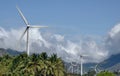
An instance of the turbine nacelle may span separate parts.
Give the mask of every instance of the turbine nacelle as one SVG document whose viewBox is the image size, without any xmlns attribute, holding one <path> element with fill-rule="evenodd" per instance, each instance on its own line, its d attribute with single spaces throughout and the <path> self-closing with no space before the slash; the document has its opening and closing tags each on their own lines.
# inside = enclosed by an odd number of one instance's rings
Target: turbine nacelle
<svg viewBox="0 0 120 76">
<path fill-rule="evenodd" d="M 30 25 L 27 25 L 28 28 Z"/>
<path fill-rule="evenodd" d="M 80 58 L 87 57 L 89 57 L 89 55 L 84 55 L 80 54 Z"/>
</svg>

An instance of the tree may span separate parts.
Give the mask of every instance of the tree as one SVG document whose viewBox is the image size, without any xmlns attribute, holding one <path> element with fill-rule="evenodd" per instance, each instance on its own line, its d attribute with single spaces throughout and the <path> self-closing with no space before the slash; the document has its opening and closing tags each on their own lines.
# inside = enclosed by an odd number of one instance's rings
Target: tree
<svg viewBox="0 0 120 76">
<path fill-rule="evenodd" d="M 12 55 L 12 57 L 8 55 L 4 56 L 0 59 L 0 66 L 2 69 L 0 71 L 0 76 L 64 76 L 64 66 L 63 62 L 61 58 L 58 58 L 56 54 L 54 54 L 49 57 L 48 57 L 47 53 L 44 52 L 38 55 L 39 54 L 33 54 L 29 56 L 28 57 L 26 53 L 24 53 L 14 57 Z"/>
<path fill-rule="evenodd" d="M 56 54 L 55 54 L 51 55 L 51 57 L 49 59 L 52 66 L 53 71 L 55 76 L 64 76 L 65 71 L 63 62 L 60 57 L 59 59 Z"/>
<path fill-rule="evenodd" d="M 12 74 L 17 74 L 15 73 L 20 74 L 27 71 L 24 71 L 27 64 L 28 64 L 29 60 L 29 58 L 26 53 L 22 53 L 24 54 L 21 54 L 17 56 L 13 59 L 12 64 L 10 68 L 10 72 L 12 72 Z"/>
<path fill-rule="evenodd" d="M 114 74 L 108 71 L 103 71 L 99 73 L 98 72 L 97 76 L 116 76 Z"/>
<path fill-rule="evenodd" d="M 0 71 L 0 76 L 9 72 L 9 69 L 13 59 L 13 57 L 6 54 L 7 55 L 2 56 L 0 62 L 0 66 L 2 69 Z"/>
<path fill-rule="evenodd" d="M 27 65 L 26 64 L 26 69 L 24 69 L 30 73 L 35 76 L 39 76 L 41 74 L 39 74 L 41 70 L 42 63 L 41 60 L 40 60 L 38 55 L 36 54 L 34 54 L 30 56 L 30 59 Z"/>
</svg>

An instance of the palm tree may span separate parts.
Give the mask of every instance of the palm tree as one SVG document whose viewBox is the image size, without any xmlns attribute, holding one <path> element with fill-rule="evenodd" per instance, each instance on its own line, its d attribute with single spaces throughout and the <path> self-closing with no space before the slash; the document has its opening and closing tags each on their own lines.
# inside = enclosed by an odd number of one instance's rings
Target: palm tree
<svg viewBox="0 0 120 76">
<path fill-rule="evenodd" d="M 27 63 L 29 62 L 29 58 L 26 53 L 22 53 L 24 54 L 20 54 L 19 56 L 16 56 L 12 62 L 12 64 L 10 70 L 12 73 L 20 73 L 25 70 L 23 69 L 25 68 Z"/>
<path fill-rule="evenodd" d="M 5 55 L 2 57 L 0 58 L 2 58 L 0 62 L 0 66 L 2 69 L 0 71 L 1 76 L 2 75 L 9 72 L 9 69 L 13 59 L 13 57 L 6 54 L 7 55 Z"/>
<path fill-rule="evenodd" d="M 55 54 L 51 55 L 51 57 L 49 59 L 51 63 L 52 68 L 55 76 L 64 76 L 64 71 L 65 73 L 64 66 L 64 65 L 60 57 L 59 59 L 56 54 Z"/>
<path fill-rule="evenodd" d="M 8 65 L 13 58 L 13 57 L 7 54 L 3 56 L 1 60 L 2 64 L 6 66 L 8 66 Z"/>
<path fill-rule="evenodd" d="M 33 54 L 30 58 L 30 60 L 26 66 L 26 70 L 29 69 L 28 72 L 32 73 L 34 76 L 39 76 L 39 73 L 41 69 L 41 63 L 42 63 L 39 58 L 39 55 L 35 54 Z"/>
<path fill-rule="evenodd" d="M 13 57 L 6 54 L 6 56 L 5 54 L 2 58 L 1 56 L 0 66 L 2 69 L 0 71 L 2 73 L 6 72 L 4 73 L 6 73 L 10 70 L 8 70 L 10 65 L 11 65 L 13 58 Z"/>
<path fill-rule="evenodd" d="M 46 52 L 44 52 L 40 54 L 39 57 L 40 59 L 44 61 L 48 59 L 48 56 Z"/>
<path fill-rule="evenodd" d="M 48 56 L 46 52 L 44 52 L 40 54 L 39 57 L 41 64 L 41 72 L 40 70 L 41 75 L 45 76 L 49 76 L 47 75 L 51 76 L 51 71 L 50 64 L 48 60 L 49 57 Z"/>
<path fill-rule="evenodd" d="M 14 57 L 12 57 L 8 55 L 4 56 L 1 60 L 0 63 L 0 67 L 6 68 L 5 70 L 1 71 L 0 70 L 0 75 L 9 76 L 64 76 L 64 68 L 63 63 L 60 57 L 59 59 L 56 54 L 51 55 L 51 57 L 48 57 L 47 53 L 44 52 L 39 55 L 37 54 L 32 54 L 31 56 L 27 56 L 27 54 L 25 53 L 19 55 Z M 9 62 L 9 66 L 5 64 L 8 64 Z M 3 65 L 4 63 L 4 67 Z"/>
</svg>

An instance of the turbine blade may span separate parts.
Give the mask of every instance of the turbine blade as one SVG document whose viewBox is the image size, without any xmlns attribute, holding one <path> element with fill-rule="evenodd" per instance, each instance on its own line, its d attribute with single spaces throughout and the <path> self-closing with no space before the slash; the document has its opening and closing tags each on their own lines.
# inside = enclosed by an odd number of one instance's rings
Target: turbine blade
<svg viewBox="0 0 120 76">
<path fill-rule="evenodd" d="M 19 40 L 18 38 L 18 42 L 17 40 L 16 45 L 15 47 L 19 49 L 20 49 L 20 45 L 19 45 L 21 40 L 25 34 L 28 29 L 27 27 L 21 36 Z"/>
<path fill-rule="evenodd" d="M 89 57 L 89 55 L 83 54 L 84 55 L 80 54 L 80 57 Z"/>
<path fill-rule="evenodd" d="M 28 29 L 27 27 L 21 36 L 19 41 L 22 39 Z"/>
<path fill-rule="evenodd" d="M 89 57 L 89 55 L 82 55 L 85 57 Z"/>
<path fill-rule="evenodd" d="M 30 26 L 30 28 L 47 28 L 49 26 Z"/>
<path fill-rule="evenodd" d="M 20 9 L 16 6 L 17 9 L 24 22 L 28 27 L 29 24 L 27 20 L 22 13 Z"/>
</svg>

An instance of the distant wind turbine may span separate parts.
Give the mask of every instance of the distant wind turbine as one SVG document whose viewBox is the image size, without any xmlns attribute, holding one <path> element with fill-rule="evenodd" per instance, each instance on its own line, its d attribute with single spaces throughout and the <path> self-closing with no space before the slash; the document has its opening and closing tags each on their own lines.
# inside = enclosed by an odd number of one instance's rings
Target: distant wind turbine
<svg viewBox="0 0 120 76">
<path fill-rule="evenodd" d="M 44 28 L 48 26 L 37 26 L 39 25 L 32 26 L 29 24 L 27 20 L 24 16 L 20 9 L 16 6 L 17 9 L 24 22 L 26 25 L 27 26 L 20 39 L 22 39 L 25 34 L 26 33 L 27 33 L 27 37 L 26 46 L 26 50 L 28 57 L 30 55 L 29 48 L 29 29 L 32 28 Z"/>
<path fill-rule="evenodd" d="M 80 70 L 81 69 L 80 75 L 81 73 L 81 76 L 83 75 L 83 57 L 87 57 L 89 55 L 82 55 L 81 53 L 80 58 L 81 66 Z"/>
<path fill-rule="evenodd" d="M 95 71 L 95 72 L 94 76 L 96 76 L 99 71 L 98 67 L 97 69 L 98 65 L 97 63 L 95 66 L 93 66 L 89 67 Z"/>
<path fill-rule="evenodd" d="M 70 66 L 68 70 L 69 72 L 71 69 L 71 73 L 74 74 L 74 67 L 78 65 L 73 63 L 75 62 L 71 62 Z"/>
<path fill-rule="evenodd" d="M 102 62 L 97 64 L 96 64 L 94 69 L 96 73 L 95 76 L 98 75 L 96 74 L 102 71 L 100 68 L 100 64 L 102 64 Z"/>
</svg>

